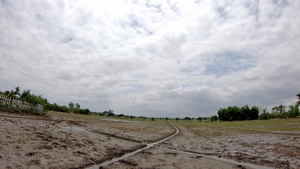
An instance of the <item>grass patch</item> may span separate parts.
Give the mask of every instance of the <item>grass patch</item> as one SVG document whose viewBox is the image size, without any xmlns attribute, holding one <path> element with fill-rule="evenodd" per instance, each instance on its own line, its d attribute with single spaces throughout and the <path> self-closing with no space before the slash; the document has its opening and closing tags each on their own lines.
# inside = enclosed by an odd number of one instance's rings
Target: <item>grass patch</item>
<svg viewBox="0 0 300 169">
<path fill-rule="evenodd" d="M 123 117 L 114 117 L 110 116 L 110 117 L 94 115 L 86 115 L 69 113 L 65 113 L 53 111 L 48 111 L 48 115 L 67 119 L 73 121 L 78 121 L 82 122 L 86 125 L 96 127 L 102 128 L 104 132 L 105 131 L 110 131 L 115 130 L 117 133 L 121 131 L 128 132 L 128 133 L 132 132 L 149 134 L 160 135 L 170 135 L 170 131 L 164 129 L 166 129 L 171 128 L 169 123 L 165 120 L 156 120 L 152 121 L 151 119 L 136 118 L 132 119 Z"/>
<path fill-rule="evenodd" d="M 208 122 L 188 121 L 179 121 L 178 124 L 182 126 L 189 127 L 216 127 L 220 128 L 239 129 L 243 130 L 264 131 L 300 131 L 300 118 L 293 118 L 289 119 L 282 119 L 262 120 L 243 121 L 223 122 Z"/>
<path fill-rule="evenodd" d="M 0 111 L 13 113 L 26 114 L 35 115 L 42 116 L 46 115 L 46 112 L 41 112 L 36 110 L 32 108 L 20 108 L 16 106 L 17 107 L 15 107 L 11 105 L 1 105 L 0 103 Z"/>
</svg>

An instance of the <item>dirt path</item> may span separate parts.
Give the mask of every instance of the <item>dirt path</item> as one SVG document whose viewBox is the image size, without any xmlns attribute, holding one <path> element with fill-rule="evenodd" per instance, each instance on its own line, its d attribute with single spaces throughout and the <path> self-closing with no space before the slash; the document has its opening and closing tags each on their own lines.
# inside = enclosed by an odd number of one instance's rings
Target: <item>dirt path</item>
<svg viewBox="0 0 300 169">
<path fill-rule="evenodd" d="M 251 169 L 249 168 L 271 169 L 271 167 L 267 167 L 229 159 L 223 158 L 213 155 L 203 154 L 194 152 L 184 151 L 177 149 L 165 148 L 158 144 L 163 143 L 168 140 L 172 142 L 170 139 L 179 133 L 179 129 L 172 124 L 171 125 L 177 130 L 174 134 L 163 139 L 153 143 L 147 144 L 147 147 L 142 148 L 135 151 L 127 154 L 121 157 L 115 158 L 111 160 L 98 165 L 93 166 L 86 169 L 111 168 L 140 168 L 138 169 L 147 168 L 222 168 L 226 169 L 233 168 L 238 168 Z M 177 158 L 178 161 L 172 160 Z M 191 160 L 194 163 L 190 163 Z M 177 162 L 181 161 L 180 163 Z"/>
<path fill-rule="evenodd" d="M 260 166 L 275 168 L 292 168 L 296 169 L 300 168 L 300 151 L 299 132 L 290 133 L 249 131 L 245 130 L 234 130 L 223 128 L 224 129 L 201 126 L 203 127 L 185 127 L 179 126 L 181 131 L 179 135 L 161 145 L 164 148 L 177 150 L 211 156 L 233 160 L 239 162 L 248 163 Z"/>
<path fill-rule="evenodd" d="M 87 168 L 88 169 L 98 169 L 100 167 L 104 167 L 109 165 L 120 160 L 122 160 L 129 157 L 134 156 L 134 155 L 150 148 L 163 142 L 164 142 L 169 139 L 173 137 L 179 133 L 179 129 L 171 123 L 170 123 L 176 131 L 176 132 L 171 135 L 164 138 L 158 141 L 151 143 L 147 144 L 147 146 L 143 148 L 136 150 L 130 153 L 126 154 L 121 157 L 115 158 L 111 160 L 98 165 L 95 165 L 91 167 Z"/>
<path fill-rule="evenodd" d="M 248 163 L 243 162 L 239 162 L 237 161 L 224 158 L 216 157 L 218 156 L 208 155 L 202 154 L 193 152 L 183 151 L 172 149 L 165 148 L 161 147 L 159 147 L 159 148 L 175 152 L 185 154 L 191 155 L 199 157 L 204 157 L 210 159 L 219 161 L 228 163 L 235 164 L 238 166 L 245 167 L 245 168 L 248 167 L 255 169 L 273 169 L 270 167 L 268 167 L 256 165 Z"/>
</svg>

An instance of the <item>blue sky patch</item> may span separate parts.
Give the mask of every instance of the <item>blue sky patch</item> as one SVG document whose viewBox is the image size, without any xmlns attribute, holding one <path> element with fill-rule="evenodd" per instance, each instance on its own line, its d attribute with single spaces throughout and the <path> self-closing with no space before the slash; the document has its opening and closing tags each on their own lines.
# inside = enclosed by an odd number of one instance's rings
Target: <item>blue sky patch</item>
<svg viewBox="0 0 300 169">
<path fill-rule="evenodd" d="M 206 67 L 205 74 L 209 74 L 210 75 L 212 74 L 217 76 L 218 77 L 228 74 L 232 72 L 248 69 L 250 66 L 251 68 L 251 61 L 250 63 L 251 57 L 252 56 L 246 55 L 248 54 L 238 52 L 230 51 L 227 51 L 223 52 L 216 54 L 214 58 Z"/>
</svg>

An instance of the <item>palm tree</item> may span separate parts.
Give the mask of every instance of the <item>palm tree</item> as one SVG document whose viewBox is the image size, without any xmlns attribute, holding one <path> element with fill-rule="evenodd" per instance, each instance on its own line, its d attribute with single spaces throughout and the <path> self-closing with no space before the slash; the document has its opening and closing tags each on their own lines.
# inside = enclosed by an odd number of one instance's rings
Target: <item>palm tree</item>
<svg viewBox="0 0 300 169">
<path fill-rule="evenodd" d="M 28 101 L 28 98 L 29 100 L 31 93 L 30 95 L 30 90 L 24 90 L 20 96 L 20 99 L 23 101 Z"/>
<path fill-rule="evenodd" d="M 299 100 L 299 101 L 296 102 L 295 107 L 295 108 L 299 108 L 298 107 L 300 103 L 300 91 L 297 95 L 297 96 Z"/>
<path fill-rule="evenodd" d="M 15 91 L 11 90 L 9 96 L 10 97 L 14 99 L 15 97 L 14 92 Z"/>
<path fill-rule="evenodd" d="M 9 97 L 10 93 L 7 89 L 4 93 L 5 96 Z"/>
<path fill-rule="evenodd" d="M 18 87 L 16 87 L 14 93 L 15 96 L 20 96 L 20 88 Z"/>
</svg>

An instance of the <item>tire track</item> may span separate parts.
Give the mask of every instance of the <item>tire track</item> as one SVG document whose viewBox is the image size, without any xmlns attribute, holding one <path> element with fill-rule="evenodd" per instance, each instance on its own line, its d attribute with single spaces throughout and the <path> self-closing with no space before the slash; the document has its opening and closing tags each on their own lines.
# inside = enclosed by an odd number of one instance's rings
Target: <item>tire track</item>
<svg viewBox="0 0 300 169">
<path fill-rule="evenodd" d="M 140 152 L 150 148 L 156 145 L 166 141 L 171 138 L 178 134 L 179 133 L 179 129 L 171 123 L 170 123 L 176 131 L 176 132 L 171 135 L 160 140 L 152 143 L 147 144 L 147 146 L 143 148 L 136 150 L 130 153 L 129 153 L 117 158 L 113 158 L 112 160 L 108 161 L 105 162 L 100 164 L 89 167 L 86 169 L 99 169 L 99 167 L 102 167 L 107 166 L 113 163 L 123 159 L 134 155 Z"/>
</svg>

